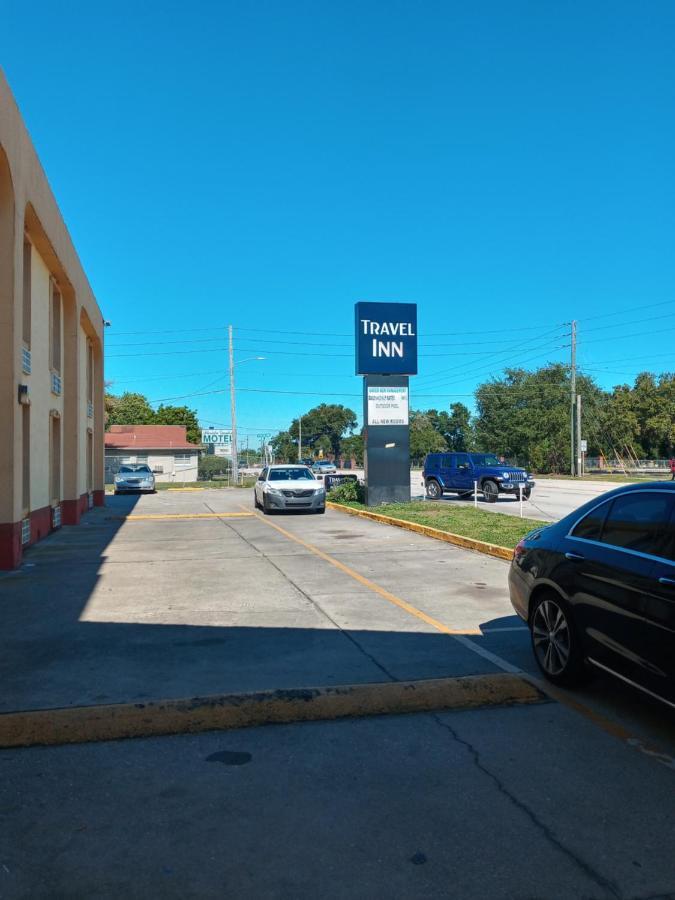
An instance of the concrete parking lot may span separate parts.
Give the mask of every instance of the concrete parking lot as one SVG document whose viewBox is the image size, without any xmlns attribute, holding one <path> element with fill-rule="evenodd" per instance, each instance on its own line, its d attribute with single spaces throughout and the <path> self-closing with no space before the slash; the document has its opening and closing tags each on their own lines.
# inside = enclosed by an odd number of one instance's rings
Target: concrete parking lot
<svg viewBox="0 0 675 900">
<path fill-rule="evenodd" d="M 80 896 L 427 897 L 675 897 L 674 827 L 675 789 L 675 722 L 666 710 L 601 677 L 579 695 L 561 694 L 532 705 L 261 727 L 228 732 L 1 751 L 0 897 Z M 78 529 L 64 529 L 27 553 L 23 568 L 0 578 L 1 711 L 52 709 L 246 691 L 396 681 L 534 670 L 527 631 L 509 607 L 505 562 L 330 510 L 324 515 L 254 516 L 250 491 L 224 490 L 107 498 L 107 508 L 92 512 Z"/>
</svg>

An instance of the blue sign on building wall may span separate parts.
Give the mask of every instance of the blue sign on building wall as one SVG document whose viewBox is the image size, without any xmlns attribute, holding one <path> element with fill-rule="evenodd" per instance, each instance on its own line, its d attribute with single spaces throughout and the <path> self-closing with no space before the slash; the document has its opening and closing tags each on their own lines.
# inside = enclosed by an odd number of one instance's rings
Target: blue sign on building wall
<svg viewBox="0 0 675 900">
<path fill-rule="evenodd" d="M 385 375 L 417 375 L 417 304 L 406 303 L 358 302 L 355 306 L 356 375 L 380 374 Z"/>
</svg>

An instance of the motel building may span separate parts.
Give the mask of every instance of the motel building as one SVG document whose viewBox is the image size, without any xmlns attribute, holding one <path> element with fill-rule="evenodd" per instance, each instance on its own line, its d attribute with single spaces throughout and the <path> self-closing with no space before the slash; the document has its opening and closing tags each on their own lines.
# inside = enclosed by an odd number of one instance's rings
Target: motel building
<svg viewBox="0 0 675 900">
<path fill-rule="evenodd" d="M 77 525 L 85 510 L 104 501 L 103 318 L 6 80 L 0 70 L 0 570 L 19 566 L 25 548 L 64 524 Z"/>
<path fill-rule="evenodd" d="M 114 478 L 122 465 L 137 464 L 145 464 L 152 468 L 157 483 L 186 482 L 196 482 L 198 477 L 199 445 L 187 442 L 186 426 L 144 425 L 111 425 L 105 435 L 105 483 L 114 486 Z"/>
</svg>

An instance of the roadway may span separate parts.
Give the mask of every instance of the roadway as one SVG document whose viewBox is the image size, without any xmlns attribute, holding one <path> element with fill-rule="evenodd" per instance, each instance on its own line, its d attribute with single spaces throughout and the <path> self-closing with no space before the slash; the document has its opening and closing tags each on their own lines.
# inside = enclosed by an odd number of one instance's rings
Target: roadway
<svg viewBox="0 0 675 900">
<path fill-rule="evenodd" d="M 588 501 L 620 486 L 616 483 L 591 480 L 575 481 L 564 479 L 547 478 L 537 480 L 530 500 L 523 503 L 524 516 L 554 522 L 564 517 Z M 504 514 L 520 516 L 520 504 L 517 499 L 500 494 L 496 503 L 492 504 L 485 503 L 480 494 L 478 502 L 481 509 Z M 420 472 L 412 472 L 411 477 L 411 496 L 416 499 L 424 499 L 424 491 Z M 459 500 L 456 495 L 445 495 L 442 502 L 460 502 L 464 505 L 472 500 Z"/>
<path fill-rule="evenodd" d="M 0 897 L 294 897 L 631 898 L 675 895 L 672 819 L 675 772 L 675 723 L 666 709 L 601 676 L 581 693 L 545 695 L 535 704 L 258 727 L 234 731 L 0 751 L 4 777 L 0 783 Z M 0 700 L 3 711 L 95 706 L 223 693 L 534 671 L 527 630 L 513 614 L 506 589 L 507 563 L 331 510 L 324 516 L 254 515 L 250 491 L 227 489 L 107 499 L 107 506 L 30 549 L 19 572 L 0 577 Z"/>
</svg>

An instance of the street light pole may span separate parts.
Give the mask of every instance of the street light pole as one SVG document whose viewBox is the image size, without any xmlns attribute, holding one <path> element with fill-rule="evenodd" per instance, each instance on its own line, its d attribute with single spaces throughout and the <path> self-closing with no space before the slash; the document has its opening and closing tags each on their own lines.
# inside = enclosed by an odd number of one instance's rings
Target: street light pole
<svg viewBox="0 0 675 900">
<path fill-rule="evenodd" d="M 299 431 L 298 454 L 298 463 L 301 463 L 302 459 L 302 417 L 299 417 Z"/>
<path fill-rule="evenodd" d="M 232 441 L 232 461 L 231 465 L 232 471 L 232 478 L 235 485 L 238 481 L 239 472 L 237 448 L 236 412 L 235 389 L 234 362 L 233 337 L 233 329 L 230 324 L 228 327 L 229 343 L 229 364 L 230 386 L 231 419 Z"/>
</svg>

